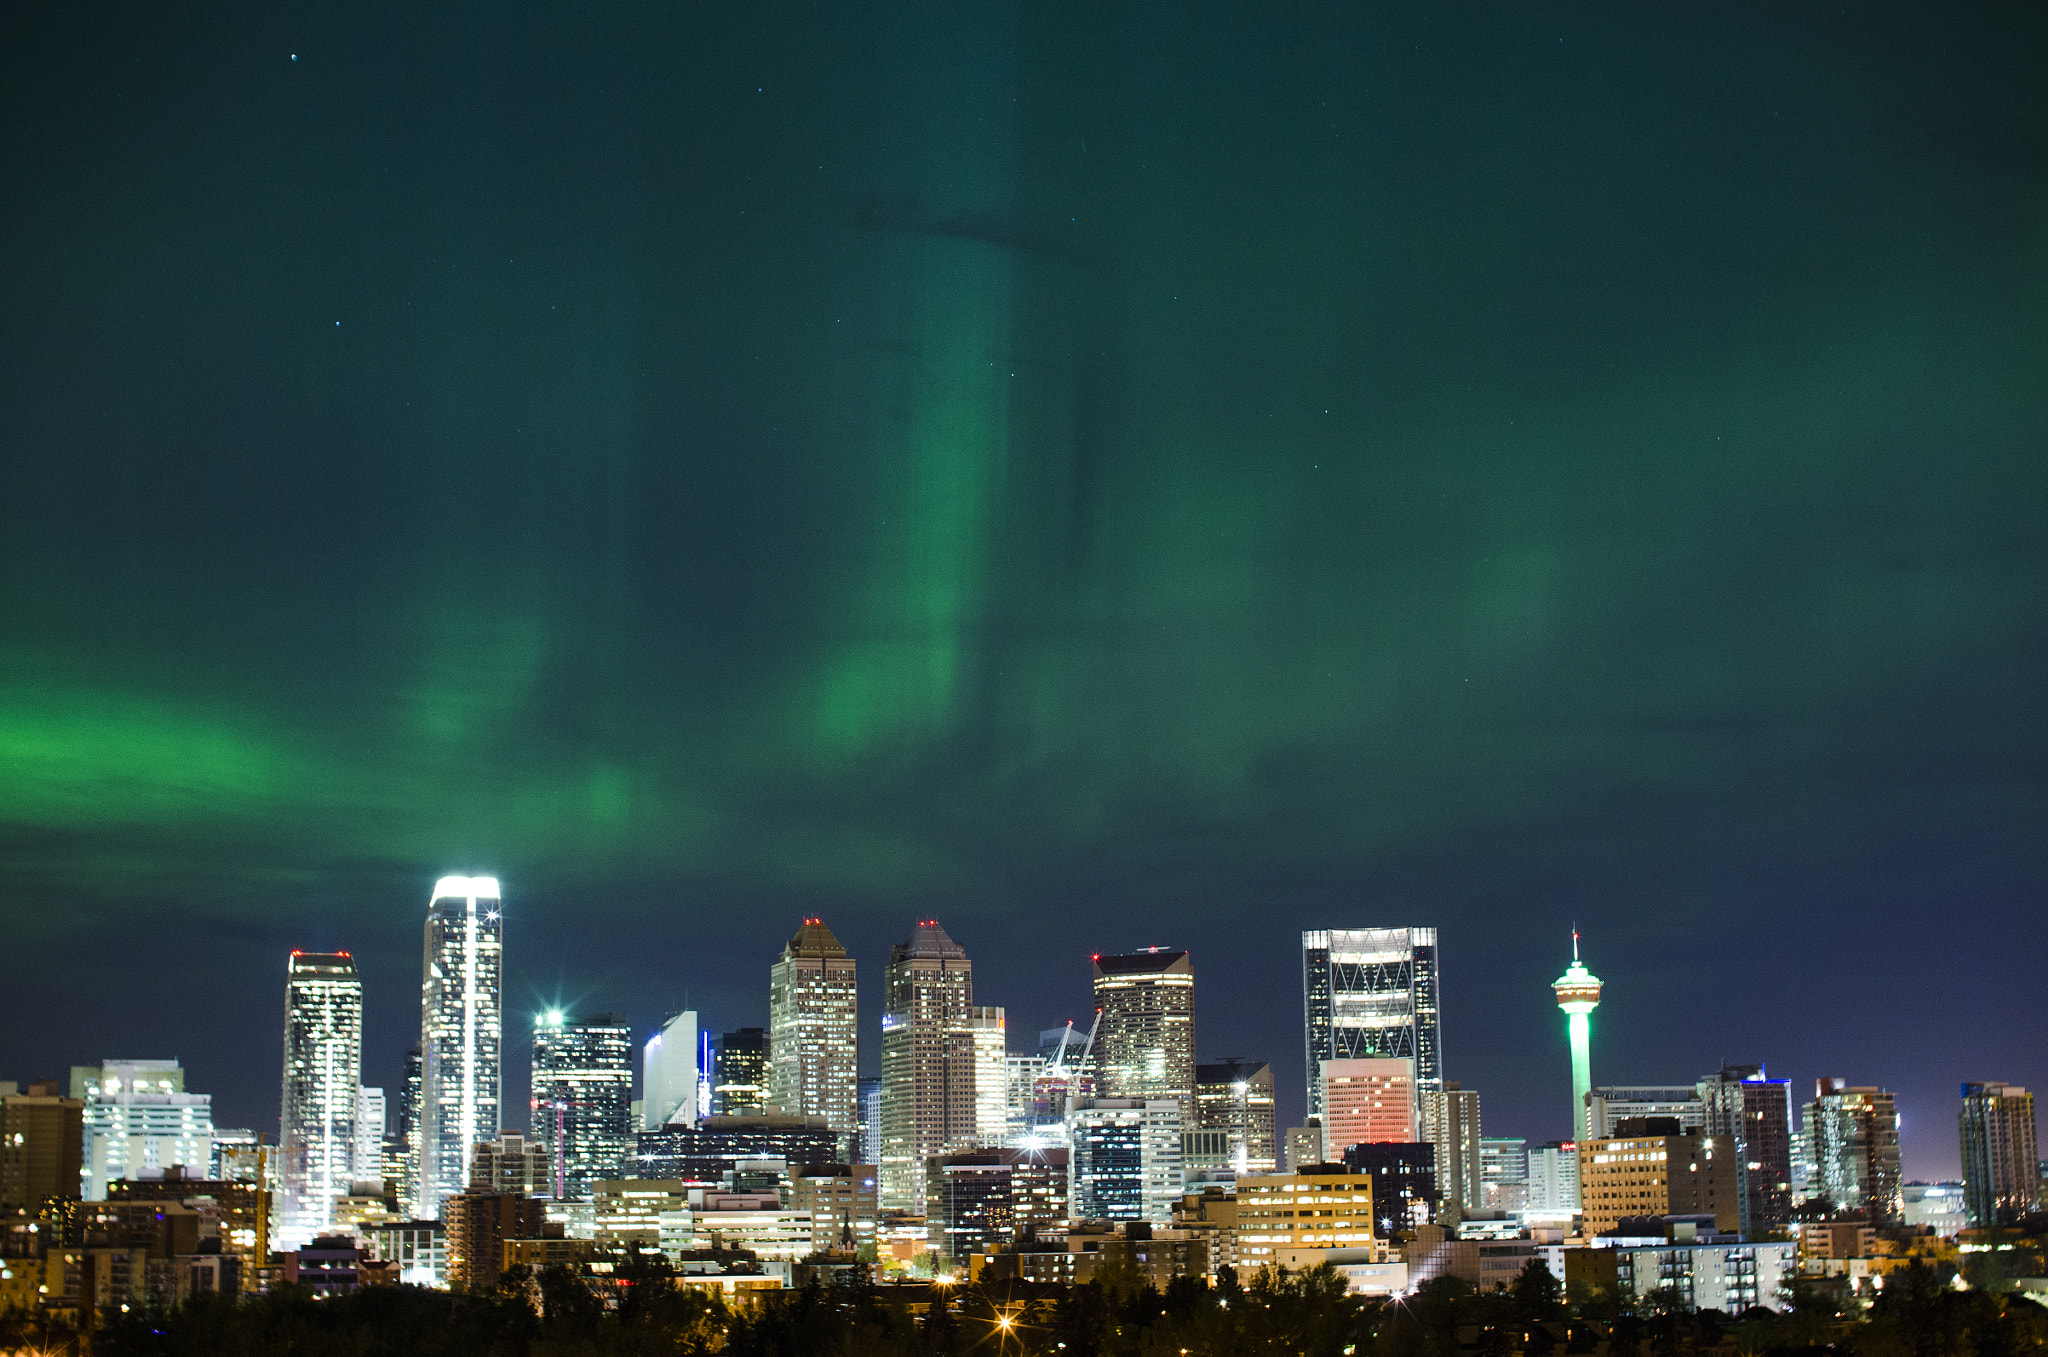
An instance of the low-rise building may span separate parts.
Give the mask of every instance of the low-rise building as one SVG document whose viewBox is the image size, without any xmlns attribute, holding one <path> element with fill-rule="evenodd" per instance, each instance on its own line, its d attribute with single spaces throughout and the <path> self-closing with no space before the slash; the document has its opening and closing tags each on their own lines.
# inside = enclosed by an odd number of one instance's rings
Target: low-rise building
<svg viewBox="0 0 2048 1357">
<path fill-rule="evenodd" d="M 495 1285 L 504 1268 L 504 1241 L 542 1237 L 546 1225 L 543 1203 L 521 1194 L 473 1191 L 451 1195 L 443 1200 L 443 1217 L 447 1224 L 447 1281 L 454 1290 L 484 1291 Z"/>
<path fill-rule="evenodd" d="M 1276 1264 L 1280 1250 L 1309 1248 L 1352 1249 L 1377 1247 L 1371 1178 L 1338 1165 L 1313 1165 L 1295 1174 L 1247 1176 L 1237 1183 L 1238 1253 L 1242 1268 L 1250 1270 Z"/>
<path fill-rule="evenodd" d="M 439 1220 L 411 1220 L 382 1223 L 366 1228 L 363 1239 L 372 1258 L 396 1265 L 400 1282 L 415 1286 L 444 1287 L 448 1284 L 448 1247 L 446 1226 Z"/>
<path fill-rule="evenodd" d="M 792 1209 L 810 1214 L 812 1225 L 812 1247 L 815 1252 L 856 1251 L 874 1243 L 878 1216 L 876 1167 L 871 1164 L 834 1164 L 818 1166 L 798 1166 L 791 1170 L 789 1203 Z"/>
<path fill-rule="evenodd" d="M 1685 1308 L 1738 1314 L 1751 1307 L 1782 1308 L 1781 1288 L 1793 1278 L 1797 1264 L 1797 1245 L 1790 1242 L 1754 1243 L 1706 1243 L 1678 1239 L 1600 1247 L 1570 1248 L 1562 1250 L 1567 1296 L 1575 1301 L 1587 1299 L 1599 1288 L 1628 1299 L 1640 1299 L 1668 1287 Z"/>
<path fill-rule="evenodd" d="M 1732 1233 L 1739 1229 L 1739 1165 L 1732 1138 L 1683 1131 L 1675 1118 L 1651 1117 L 1621 1120 L 1615 1137 L 1580 1142 L 1580 1192 L 1585 1234 L 1590 1237 L 1612 1230 L 1624 1219 L 1676 1215 L 1711 1214 L 1718 1229 Z"/>
</svg>

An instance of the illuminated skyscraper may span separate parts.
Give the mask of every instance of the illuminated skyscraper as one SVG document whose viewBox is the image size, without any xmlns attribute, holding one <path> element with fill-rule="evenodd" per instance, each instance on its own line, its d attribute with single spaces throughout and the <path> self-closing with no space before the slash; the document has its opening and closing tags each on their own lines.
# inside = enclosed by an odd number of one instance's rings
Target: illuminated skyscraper
<svg viewBox="0 0 2048 1357">
<path fill-rule="evenodd" d="M 1303 944 L 1309 1114 L 1322 1114 L 1321 1062 L 1334 1059 L 1406 1058 L 1414 1061 L 1417 1093 L 1432 1093 L 1442 1088 L 1442 1057 L 1438 1003 L 1437 931 L 1431 927 L 1304 931 Z"/>
<path fill-rule="evenodd" d="M 422 1089 L 422 1052 L 416 1044 L 406 1052 L 399 1101 L 394 1172 L 397 1198 L 402 1213 L 408 1219 L 418 1219 L 419 1169 L 421 1157 L 420 1112 Z"/>
<path fill-rule="evenodd" d="M 1851 1087 L 1841 1078 L 1817 1079 L 1815 1100 L 1807 1107 L 1806 1128 L 1811 1138 L 1817 1181 L 1811 1186 L 1838 1211 L 1864 1213 L 1872 1224 L 1898 1223 L 1904 1213 L 1897 1115 L 1894 1094 L 1876 1087 Z"/>
<path fill-rule="evenodd" d="M 1571 1052 L 1573 1124 L 1576 1138 L 1586 1140 L 1605 1133 L 1604 1128 L 1592 1126 L 1588 1099 L 1591 1090 L 1590 1073 L 1590 1015 L 1600 1002 L 1601 982 L 1589 972 L 1580 959 L 1578 933 L 1573 931 L 1573 961 L 1565 973 L 1552 985 L 1558 1006 L 1568 1016 L 1568 1039 Z"/>
<path fill-rule="evenodd" d="M 882 1051 L 881 1149 L 879 1169 L 881 1210 L 924 1210 L 925 1162 L 930 1157 L 975 1149 L 978 1129 L 975 1048 L 970 1024 L 974 1013 L 971 961 L 934 919 L 918 922 L 909 939 L 893 946 L 885 978 Z"/>
<path fill-rule="evenodd" d="M 1098 1091 L 1104 1097 L 1142 1102 L 1170 1098 L 1181 1104 L 1183 1126 L 1192 1129 L 1197 1125 L 1195 1080 L 1194 983 L 1188 952 L 1154 947 L 1126 955 L 1096 956 L 1093 960 L 1094 998 L 1101 1017 L 1095 1047 Z"/>
<path fill-rule="evenodd" d="M 438 1217 L 444 1199 L 467 1189 L 470 1148 L 480 1140 L 496 1140 L 502 1129 L 502 922 L 498 881 L 494 877 L 448 877 L 436 882 L 425 925 L 422 1019 L 422 1087 L 419 1111 L 421 1151 L 419 1209 L 424 1218 Z"/>
<path fill-rule="evenodd" d="M 2034 1098 L 2025 1088 L 2001 1082 L 1963 1083 L 1959 1128 L 1963 1163 L 1965 1212 L 1974 1229 L 2011 1225 L 2040 1209 L 2040 1198 Z"/>
<path fill-rule="evenodd" d="M 768 1100 L 769 1039 L 766 1029 L 749 1027 L 721 1034 L 715 1046 L 711 1114 L 723 1116 L 758 1116 L 767 1114 Z"/>
<path fill-rule="evenodd" d="M 293 952 L 288 963 L 280 1138 L 280 1197 L 276 1238 L 287 1248 L 300 1246 L 329 1228 L 334 1200 L 348 1195 L 356 1173 L 361 1096 L 362 986 L 348 953 L 324 954 Z M 371 1172 L 381 1175 L 381 1162 Z"/>
<path fill-rule="evenodd" d="M 820 917 L 806 918 L 771 969 L 769 1013 L 768 1102 L 770 1108 L 794 1116 L 823 1116 L 834 1131 L 851 1140 L 858 1128 L 858 1009 L 856 964 Z"/>
<path fill-rule="evenodd" d="M 1277 1171 L 1275 1090 L 1271 1064 L 1262 1061 L 1226 1060 L 1196 1066 L 1196 1098 L 1199 1129 L 1225 1131 L 1231 1168 L 1239 1175 L 1271 1174 Z"/>
<path fill-rule="evenodd" d="M 1744 1235 L 1756 1239 L 1785 1228 L 1791 1221 L 1791 1127 L 1789 1081 L 1769 1079 L 1761 1065 L 1726 1066 L 1698 1082 L 1703 1111 L 1702 1125 L 1709 1134 L 1733 1136 L 1742 1168 L 1739 1187 L 1740 1229 Z"/>
<path fill-rule="evenodd" d="M 621 1162 L 634 1148 L 630 1115 L 633 1072 L 631 1028 L 611 1013 L 577 1018 L 552 1010 L 537 1017 L 532 1035 L 531 1136 L 544 1150 L 548 1163 L 548 1195 L 560 1201 L 588 1201 L 595 1180 L 621 1176 Z"/>
</svg>

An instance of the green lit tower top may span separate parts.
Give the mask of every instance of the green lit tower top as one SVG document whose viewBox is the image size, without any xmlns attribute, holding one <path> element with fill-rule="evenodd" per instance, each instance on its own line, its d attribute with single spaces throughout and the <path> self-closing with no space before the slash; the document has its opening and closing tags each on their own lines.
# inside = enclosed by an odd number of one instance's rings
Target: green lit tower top
<svg viewBox="0 0 2048 1357">
<path fill-rule="evenodd" d="M 1595 1130 L 1589 1124 L 1588 1096 L 1590 1092 L 1590 1014 L 1600 1003 L 1601 981 L 1587 970 L 1579 955 L 1579 936 L 1573 929 L 1573 959 L 1569 969 L 1552 985 L 1558 1005 L 1568 1016 L 1568 1034 L 1571 1052 L 1575 1136 L 1581 1139 L 1591 1138 Z"/>
</svg>

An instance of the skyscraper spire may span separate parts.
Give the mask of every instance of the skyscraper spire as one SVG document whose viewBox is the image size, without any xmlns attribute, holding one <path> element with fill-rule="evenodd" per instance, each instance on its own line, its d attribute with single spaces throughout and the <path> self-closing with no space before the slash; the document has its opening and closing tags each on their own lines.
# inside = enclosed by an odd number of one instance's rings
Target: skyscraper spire
<svg viewBox="0 0 2048 1357">
<path fill-rule="evenodd" d="M 1580 1140 L 1592 1135 L 1587 1101 L 1590 1090 L 1590 1015 L 1600 1002 L 1602 983 L 1587 970 L 1580 957 L 1578 930 L 1573 926 L 1573 957 L 1570 968 L 1552 985 L 1558 1006 L 1568 1017 L 1568 1038 L 1571 1052 L 1574 1136 Z"/>
</svg>

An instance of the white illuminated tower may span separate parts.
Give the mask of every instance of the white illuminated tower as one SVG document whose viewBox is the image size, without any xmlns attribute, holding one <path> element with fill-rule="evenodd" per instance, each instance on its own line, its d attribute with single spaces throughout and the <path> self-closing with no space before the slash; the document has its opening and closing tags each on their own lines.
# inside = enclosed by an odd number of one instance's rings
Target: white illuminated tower
<svg viewBox="0 0 2048 1357">
<path fill-rule="evenodd" d="M 1588 1100 L 1590 1092 L 1590 1015 L 1600 1002 L 1602 983 L 1587 970 L 1579 956 L 1579 936 L 1573 929 L 1573 959 L 1570 968 L 1552 985 L 1558 1005 L 1568 1016 L 1568 1032 L 1572 1066 L 1574 1135 L 1581 1140 L 1593 1138 L 1601 1128 L 1590 1127 Z"/>
<path fill-rule="evenodd" d="M 287 1248 L 301 1245 L 329 1229 L 334 1198 L 348 1195 L 356 1171 L 361 1103 L 361 1053 L 363 1009 L 361 983 L 350 955 L 294 952 L 288 962 L 280 1138 L 280 1225 L 276 1236 Z"/>
<path fill-rule="evenodd" d="M 445 1198 L 466 1189 L 471 1148 L 479 1141 L 498 1140 L 501 1131 L 502 927 L 498 881 L 493 877 L 448 877 L 436 882 L 426 922 L 422 1014 L 422 1089 L 418 1115 L 420 1142 L 419 1211 L 424 1218 L 437 1218 Z"/>
</svg>

